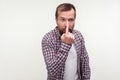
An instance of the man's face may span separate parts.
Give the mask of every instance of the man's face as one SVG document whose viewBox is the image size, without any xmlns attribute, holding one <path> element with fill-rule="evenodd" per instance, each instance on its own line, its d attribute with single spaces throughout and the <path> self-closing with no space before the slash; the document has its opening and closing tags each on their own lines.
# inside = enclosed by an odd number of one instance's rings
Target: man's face
<svg viewBox="0 0 120 80">
<path fill-rule="evenodd" d="M 67 24 L 68 23 L 69 28 L 69 32 L 73 32 L 72 31 L 74 27 L 75 21 L 75 13 L 73 9 L 69 10 L 71 11 L 61 11 L 63 12 L 58 11 L 58 16 L 56 20 L 57 25 L 59 30 L 61 34 L 65 33 Z"/>
</svg>

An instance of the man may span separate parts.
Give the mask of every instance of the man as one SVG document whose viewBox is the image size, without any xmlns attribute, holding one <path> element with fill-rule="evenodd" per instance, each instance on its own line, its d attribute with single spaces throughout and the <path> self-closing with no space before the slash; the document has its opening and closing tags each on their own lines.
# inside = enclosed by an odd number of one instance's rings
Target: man
<svg viewBox="0 0 120 80">
<path fill-rule="evenodd" d="M 69 3 L 62 3 L 64 4 L 60 4 L 56 9 L 56 13 L 55 14 L 57 26 L 52 30 L 45 35 L 42 40 L 42 47 L 43 55 L 45 60 L 46 66 L 48 73 L 48 80 L 90 80 L 90 75 L 89 58 L 86 49 L 85 50 L 84 40 L 80 32 L 76 30 L 73 29 L 74 27 L 76 15 L 76 11 L 75 6 Z"/>
</svg>

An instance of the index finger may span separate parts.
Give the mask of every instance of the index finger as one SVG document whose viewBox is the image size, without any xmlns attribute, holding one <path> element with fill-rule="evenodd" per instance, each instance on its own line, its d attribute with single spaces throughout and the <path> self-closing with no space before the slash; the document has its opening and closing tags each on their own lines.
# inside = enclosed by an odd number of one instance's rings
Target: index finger
<svg viewBox="0 0 120 80">
<path fill-rule="evenodd" d="M 67 22 L 66 29 L 66 33 L 68 33 L 69 25 L 68 24 L 68 20 Z"/>
</svg>

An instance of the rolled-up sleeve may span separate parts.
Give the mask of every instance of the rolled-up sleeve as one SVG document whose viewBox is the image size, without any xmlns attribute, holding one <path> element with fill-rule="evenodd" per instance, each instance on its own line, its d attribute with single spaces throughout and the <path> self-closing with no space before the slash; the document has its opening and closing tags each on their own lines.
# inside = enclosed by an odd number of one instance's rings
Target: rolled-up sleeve
<svg viewBox="0 0 120 80">
<path fill-rule="evenodd" d="M 80 62 L 81 66 L 81 77 L 82 79 L 80 80 L 90 80 L 91 70 L 90 71 L 89 61 L 89 57 L 86 49 L 85 46 L 84 40 L 82 40 L 81 45 L 81 53 L 80 60 L 81 64 Z"/>
<path fill-rule="evenodd" d="M 44 38 L 43 37 L 42 44 L 42 49 L 46 65 L 48 72 L 49 75 L 48 76 L 54 80 L 54 78 L 59 79 L 63 77 L 63 70 L 65 65 L 65 61 L 68 55 L 68 53 L 71 47 L 72 46 L 61 42 L 61 44 L 58 50 L 56 52 L 55 48 L 55 44 L 50 41 L 48 40 L 50 39 Z"/>
</svg>

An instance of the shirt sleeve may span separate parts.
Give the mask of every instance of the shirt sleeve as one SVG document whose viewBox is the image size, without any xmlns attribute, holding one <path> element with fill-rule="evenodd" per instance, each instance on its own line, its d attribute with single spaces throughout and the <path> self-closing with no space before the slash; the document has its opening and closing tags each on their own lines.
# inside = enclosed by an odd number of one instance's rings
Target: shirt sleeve
<svg viewBox="0 0 120 80">
<path fill-rule="evenodd" d="M 44 38 L 42 41 L 42 49 L 44 57 L 48 72 L 49 75 L 47 75 L 54 78 L 58 78 L 62 76 L 63 76 L 63 72 L 62 72 L 64 68 L 65 64 L 65 61 L 68 55 L 68 53 L 71 47 L 72 46 L 61 42 L 61 44 L 58 50 L 56 51 L 54 47 L 55 47 L 55 44 L 53 43 L 50 42 L 52 41 L 48 41 L 50 40 Z"/>
<path fill-rule="evenodd" d="M 80 60 L 81 64 L 80 62 L 81 66 L 81 77 L 82 79 L 80 80 L 90 80 L 90 75 L 91 73 L 89 63 L 89 57 L 87 51 L 85 47 L 85 45 L 84 38 L 81 42 L 81 55 Z"/>
</svg>

